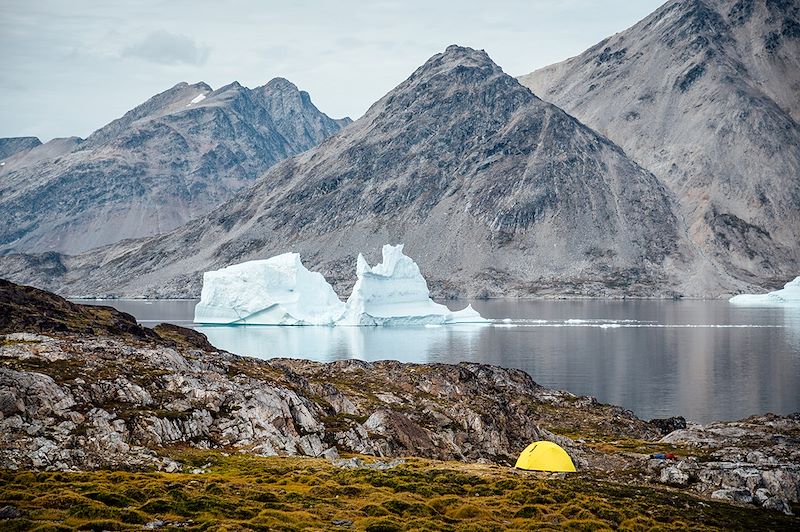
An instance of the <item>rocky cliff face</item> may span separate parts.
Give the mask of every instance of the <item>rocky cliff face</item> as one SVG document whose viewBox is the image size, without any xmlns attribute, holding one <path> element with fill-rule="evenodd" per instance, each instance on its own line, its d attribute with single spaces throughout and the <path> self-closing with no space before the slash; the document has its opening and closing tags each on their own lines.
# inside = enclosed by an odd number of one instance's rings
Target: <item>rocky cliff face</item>
<svg viewBox="0 0 800 532">
<path fill-rule="evenodd" d="M 693 241 L 721 270 L 738 279 L 772 288 L 796 276 L 800 253 L 800 40 L 800 5 L 795 1 L 715 0 L 670 1 L 640 23 L 601 42 L 579 56 L 521 77 L 520 81 L 545 100 L 553 102 L 622 146 L 630 157 L 655 174 L 675 193 Z"/>
<path fill-rule="evenodd" d="M 0 160 L 5 159 L 19 152 L 26 151 L 42 144 L 38 138 L 34 137 L 12 137 L 10 138 L 0 138 Z"/>
<path fill-rule="evenodd" d="M 594 295 L 636 295 L 703 294 L 719 289 L 718 280 L 703 277 L 703 261 L 692 253 L 682 226 L 673 213 L 671 196 L 655 177 L 628 159 L 621 149 L 554 106 L 542 101 L 493 63 L 485 52 L 453 46 L 432 58 L 368 110 L 365 116 L 320 146 L 271 169 L 253 187 L 205 217 L 162 237 L 123 244 L 78 258 L 58 258 L 66 273 L 55 278 L 31 268 L 41 257 L 7 257 L 0 267 L 8 277 L 71 294 L 106 293 L 172 296 L 199 294 L 201 271 L 293 250 L 300 252 L 309 266 L 324 273 L 341 294 L 348 292 L 354 280 L 348 275 L 360 250 L 372 259 L 384 243 L 404 242 L 437 295 L 521 295 L 559 293 Z"/>
<path fill-rule="evenodd" d="M 89 136 L 84 142 L 51 142 L 7 160 L 0 170 L 0 210 L 6 214 L 0 221 L 0 252 L 20 251 L 76 253 L 124 239 L 163 233 L 204 214 L 226 200 L 273 164 L 314 146 L 341 128 L 343 124 L 324 115 L 312 104 L 308 95 L 284 79 L 274 79 L 264 86 L 250 90 L 236 83 L 214 90 L 204 83 L 189 85 L 183 82 L 156 96 Z"/>
</svg>

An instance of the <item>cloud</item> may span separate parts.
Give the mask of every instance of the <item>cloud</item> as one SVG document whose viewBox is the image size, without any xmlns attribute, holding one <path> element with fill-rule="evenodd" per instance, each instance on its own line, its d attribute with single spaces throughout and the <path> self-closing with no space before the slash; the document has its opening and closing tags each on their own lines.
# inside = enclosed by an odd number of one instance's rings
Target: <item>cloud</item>
<svg viewBox="0 0 800 532">
<path fill-rule="evenodd" d="M 121 54 L 125 57 L 136 57 L 154 63 L 169 65 L 185 64 L 198 66 L 206 63 L 211 49 L 202 43 L 198 43 L 193 39 L 185 35 L 171 33 L 164 30 L 158 30 L 151 33 L 138 43 L 125 48 Z"/>
</svg>

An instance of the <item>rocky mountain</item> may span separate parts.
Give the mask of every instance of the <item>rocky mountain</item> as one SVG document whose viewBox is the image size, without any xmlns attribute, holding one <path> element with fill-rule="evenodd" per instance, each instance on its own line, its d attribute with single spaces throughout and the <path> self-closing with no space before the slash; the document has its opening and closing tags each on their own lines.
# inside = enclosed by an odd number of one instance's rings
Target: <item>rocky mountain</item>
<svg viewBox="0 0 800 532">
<path fill-rule="evenodd" d="M 627 154 L 662 180 L 676 195 L 691 238 L 703 253 L 732 276 L 764 286 L 777 286 L 797 275 L 800 251 L 800 3 L 792 0 L 672 0 L 633 27 L 604 40 L 578 56 L 521 77 L 520 81 L 543 99 L 556 104 L 623 147 Z"/>
<path fill-rule="evenodd" d="M 34 137 L 12 137 L 10 138 L 0 138 L 0 160 L 5 159 L 19 152 L 26 151 L 42 144 L 38 138 Z"/>
<path fill-rule="evenodd" d="M 4 191 L 8 186 L 6 182 L 11 174 L 24 176 L 23 169 L 46 162 L 55 160 L 69 153 L 77 148 L 84 140 L 78 137 L 65 137 L 53 139 L 44 144 L 40 143 L 30 148 L 18 151 L 2 161 L 2 166 L 0 166 L 0 186 Z"/>
<path fill-rule="evenodd" d="M 214 90 L 204 83 L 181 83 L 155 96 L 84 139 L 58 139 L 5 159 L 0 171 L 0 210 L 7 215 L 0 219 L 0 252 L 54 252 L 75 253 L 122 240 L 166 232 L 217 207 L 275 163 L 312 147 L 342 128 L 350 119 L 333 120 L 318 110 L 307 95 L 285 79 L 278 78 L 252 90 L 235 83 Z"/>
<path fill-rule="evenodd" d="M 323 272 L 341 294 L 349 292 L 357 251 L 365 251 L 372 261 L 384 243 L 404 242 L 438 296 L 523 295 L 557 293 L 596 295 L 636 295 L 703 294 L 721 289 L 700 258 L 694 256 L 679 219 L 674 216 L 671 195 L 655 177 L 628 159 L 620 148 L 553 105 L 544 102 L 501 70 L 484 52 L 453 45 L 431 59 L 369 109 L 365 116 L 317 147 L 271 168 L 254 186 L 206 216 L 162 237 L 125 243 L 77 257 L 51 255 L 3 257 L 0 271 L 10 278 L 74 295 L 104 293 L 159 296 L 198 296 L 202 271 L 250 259 L 291 251 L 299 251 L 310 268 Z"/>
</svg>

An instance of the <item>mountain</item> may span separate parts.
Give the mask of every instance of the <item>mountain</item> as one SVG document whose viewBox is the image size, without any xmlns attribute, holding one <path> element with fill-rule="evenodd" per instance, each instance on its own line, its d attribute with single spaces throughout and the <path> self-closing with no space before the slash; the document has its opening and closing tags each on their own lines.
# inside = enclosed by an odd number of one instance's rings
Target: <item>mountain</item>
<svg viewBox="0 0 800 532">
<path fill-rule="evenodd" d="M 53 251 L 75 253 L 126 239 L 164 233 L 217 207 L 275 163 L 308 149 L 342 128 L 350 119 L 334 120 L 317 110 L 307 94 L 285 79 L 276 78 L 260 88 L 248 89 L 235 82 L 214 91 L 206 83 L 179 84 L 159 94 L 84 139 L 58 139 L 6 159 L 0 171 L 0 210 L 8 215 L 0 219 L 0 253 Z"/>
<path fill-rule="evenodd" d="M 654 176 L 628 159 L 620 148 L 553 105 L 543 101 L 502 71 L 484 52 L 453 45 L 431 59 L 369 109 L 363 117 L 313 149 L 273 166 L 250 188 L 207 215 L 161 237 L 127 242 L 77 257 L 50 255 L 3 257 L 0 272 L 9 278 L 66 293 L 166 296 L 196 296 L 200 291 L 201 271 L 289 251 L 299 251 L 309 267 L 324 273 L 342 295 L 352 287 L 356 254 L 361 250 L 374 262 L 382 244 L 404 242 L 438 296 L 547 294 L 634 295 L 700 294 L 719 289 L 718 282 L 693 253 L 666 190 Z"/>
<path fill-rule="evenodd" d="M 38 138 L 34 137 L 12 137 L 10 138 L 0 138 L 0 160 L 5 159 L 19 152 L 26 151 L 42 144 Z"/>
<path fill-rule="evenodd" d="M 41 142 L 33 143 L 31 147 L 17 151 L 3 160 L 0 169 L 0 189 L 4 189 L 8 186 L 4 182 L 10 179 L 11 175 L 18 176 L 17 180 L 21 180 L 20 186 L 25 186 L 24 181 L 25 174 L 22 170 L 29 167 L 59 158 L 76 149 L 83 139 L 76 137 L 66 137 L 62 138 L 55 138 L 43 144 Z"/>
<path fill-rule="evenodd" d="M 543 99 L 551 101 L 620 145 L 631 158 L 654 173 L 675 193 L 691 238 L 708 257 L 728 273 L 740 279 L 765 286 L 777 286 L 797 275 L 800 258 L 800 22 L 800 2 L 789 0 L 685 0 L 669 2 L 636 25 L 597 44 L 580 55 L 521 77 L 520 81 Z"/>
</svg>

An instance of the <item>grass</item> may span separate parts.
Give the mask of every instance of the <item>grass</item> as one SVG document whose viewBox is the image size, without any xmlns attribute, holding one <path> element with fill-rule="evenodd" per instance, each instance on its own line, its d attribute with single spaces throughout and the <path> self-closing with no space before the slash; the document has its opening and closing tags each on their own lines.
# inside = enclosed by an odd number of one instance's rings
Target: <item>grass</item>
<svg viewBox="0 0 800 532">
<path fill-rule="evenodd" d="M 433 530 L 562 529 L 581 530 L 796 529 L 800 520 L 777 513 L 701 500 L 673 490 L 630 486 L 607 482 L 579 474 L 557 479 L 495 466 L 413 459 L 389 471 L 338 469 L 325 460 L 302 458 L 265 458 L 214 451 L 185 450 L 172 453 L 190 469 L 210 464 L 206 474 L 104 471 L 73 473 L 0 471 L 0 506 L 11 504 L 22 510 L 22 518 L 0 522 L 2 530 L 136 530 L 157 518 L 167 523 L 163 530 L 348 530 Z"/>
</svg>

